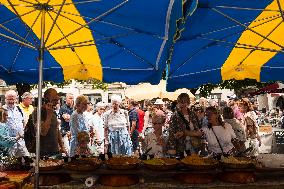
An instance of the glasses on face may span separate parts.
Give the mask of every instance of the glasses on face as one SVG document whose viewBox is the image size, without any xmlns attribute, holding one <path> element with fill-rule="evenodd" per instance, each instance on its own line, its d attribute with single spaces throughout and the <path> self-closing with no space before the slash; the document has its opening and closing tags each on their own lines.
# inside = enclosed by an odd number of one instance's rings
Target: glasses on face
<svg viewBox="0 0 284 189">
<path fill-rule="evenodd" d="M 17 99 L 11 98 L 9 98 L 5 100 L 9 101 L 15 101 Z"/>
</svg>

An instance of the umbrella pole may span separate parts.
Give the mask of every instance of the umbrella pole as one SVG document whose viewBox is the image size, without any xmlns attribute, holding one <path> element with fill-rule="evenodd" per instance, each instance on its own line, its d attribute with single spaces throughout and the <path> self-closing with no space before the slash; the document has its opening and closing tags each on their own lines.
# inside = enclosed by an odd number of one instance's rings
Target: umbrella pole
<svg viewBox="0 0 284 189">
<path fill-rule="evenodd" d="M 41 27 L 41 41 L 39 51 L 39 72 L 38 91 L 38 101 L 37 114 L 37 118 L 36 141 L 36 154 L 35 173 L 35 183 L 34 188 L 39 188 L 39 171 L 40 151 L 40 138 L 41 122 L 41 118 L 42 98 L 42 94 L 43 74 L 43 66 L 44 52 L 45 44 L 44 40 L 45 26 L 45 10 L 42 10 Z"/>
</svg>

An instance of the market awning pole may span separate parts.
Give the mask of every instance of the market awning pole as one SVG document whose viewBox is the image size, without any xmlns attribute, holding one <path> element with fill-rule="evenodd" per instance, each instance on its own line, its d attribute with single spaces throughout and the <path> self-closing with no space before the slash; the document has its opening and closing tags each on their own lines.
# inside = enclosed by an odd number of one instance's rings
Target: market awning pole
<svg viewBox="0 0 284 189">
<path fill-rule="evenodd" d="M 42 98 L 42 94 L 43 74 L 43 66 L 44 52 L 45 44 L 44 40 L 45 28 L 45 11 L 43 8 L 42 12 L 41 27 L 41 42 L 39 50 L 39 73 L 38 92 L 38 101 L 37 114 L 37 118 L 36 141 L 36 153 L 35 172 L 35 183 L 34 188 L 39 188 L 39 171 L 40 151 L 40 138 L 41 122 L 41 118 Z"/>
</svg>

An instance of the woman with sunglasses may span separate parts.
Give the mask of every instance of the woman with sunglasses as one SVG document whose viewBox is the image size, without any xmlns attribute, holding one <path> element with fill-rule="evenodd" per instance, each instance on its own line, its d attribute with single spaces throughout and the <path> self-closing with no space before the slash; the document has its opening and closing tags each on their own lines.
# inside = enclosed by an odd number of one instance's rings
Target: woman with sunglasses
<svg viewBox="0 0 284 189">
<path fill-rule="evenodd" d="M 235 149 L 232 141 L 234 141 L 236 137 L 231 125 L 223 121 L 221 116 L 217 109 L 217 108 L 211 106 L 211 107 L 206 108 L 205 114 L 207 118 L 208 122 L 208 127 L 206 127 L 202 128 L 203 131 L 205 135 L 205 137 L 208 143 L 208 148 L 209 154 L 215 158 L 219 159 L 223 154 L 223 156 L 232 155 L 235 153 Z"/>
</svg>

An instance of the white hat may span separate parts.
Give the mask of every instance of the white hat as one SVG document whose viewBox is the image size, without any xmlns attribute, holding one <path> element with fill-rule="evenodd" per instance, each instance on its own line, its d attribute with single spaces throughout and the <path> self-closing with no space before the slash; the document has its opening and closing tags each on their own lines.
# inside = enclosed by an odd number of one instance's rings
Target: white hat
<svg viewBox="0 0 284 189">
<path fill-rule="evenodd" d="M 121 96 L 117 95 L 112 95 L 111 98 L 111 103 L 116 102 L 121 103 L 122 101 Z"/>
<path fill-rule="evenodd" d="M 153 104 L 156 105 L 163 105 L 165 103 L 161 100 L 163 99 L 156 99 L 155 103 Z"/>
</svg>

